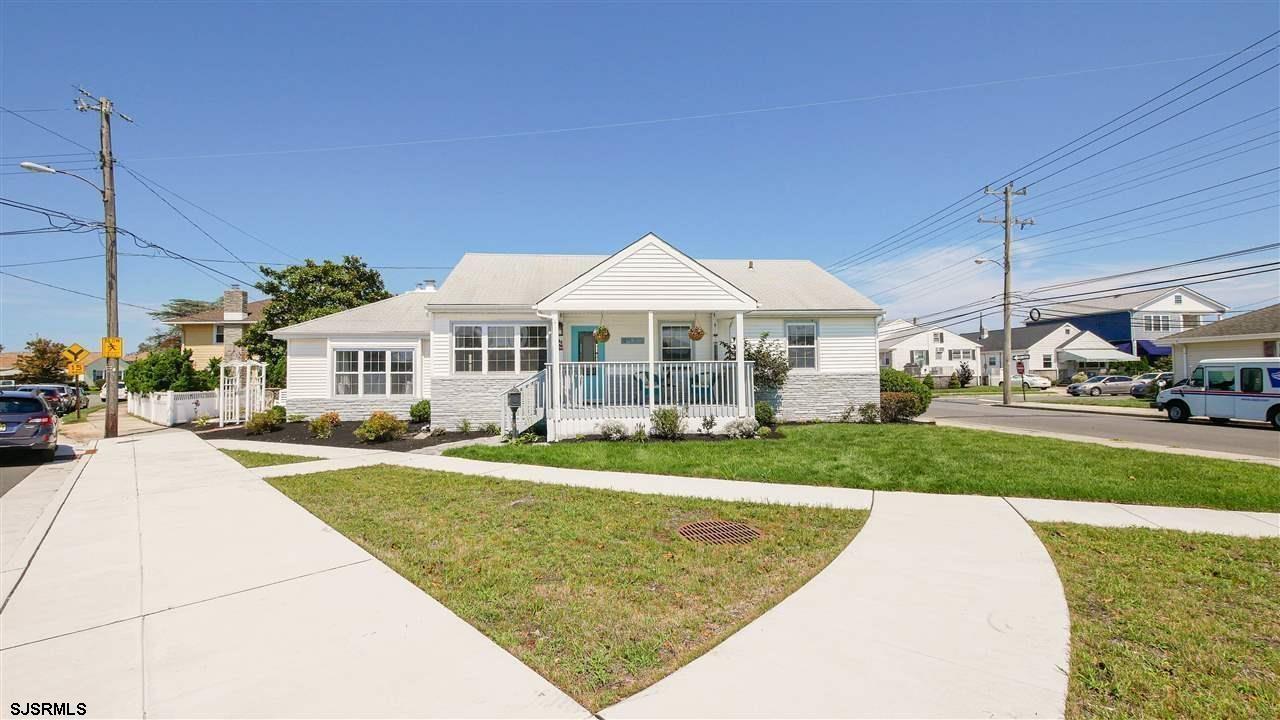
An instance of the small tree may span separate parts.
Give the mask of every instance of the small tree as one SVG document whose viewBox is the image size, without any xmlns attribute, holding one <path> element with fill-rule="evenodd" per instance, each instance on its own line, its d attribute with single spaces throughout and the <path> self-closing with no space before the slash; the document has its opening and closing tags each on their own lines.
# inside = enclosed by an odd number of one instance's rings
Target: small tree
<svg viewBox="0 0 1280 720">
<path fill-rule="evenodd" d="M 192 350 L 166 349 L 152 353 L 146 358 L 133 363 L 125 372 L 124 381 L 129 392 L 144 394 L 155 392 L 171 391 L 180 392 L 208 390 L 214 386 L 209 374 L 196 371 L 191 360 Z"/>
<path fill-rule="evenodd" d="M 744 340 L 744 359 L 753 363 L 753 381 L 756 388 L 768 391 L 776 391 L 785 384 L 790 368 L 785 348 L 781 344 L 768 341 L 769 333 L 763 332 L 758 341 Z M 730 341 L 720 341 L 725 360 L 736 360 L 736 350 L 735 343 Z"/>
<path fill-rule="evenodd" d="M 60 343 L 41 337 L 37 337 L 27 342 L 25 352 L 17 357 L 16 368 L 22 381 L 26 383 L 64 383 L 67 379 L 64 369 L 66 362 L 61 355 L 66 346 Z"/>
<path fill-rule="evenodd" d="M 972 370 L 966 362 L 961 362 L 955 375 L 959 383 L 961 388 L 967 387 L 973 381 L 974 375 Z"/>
</svg>

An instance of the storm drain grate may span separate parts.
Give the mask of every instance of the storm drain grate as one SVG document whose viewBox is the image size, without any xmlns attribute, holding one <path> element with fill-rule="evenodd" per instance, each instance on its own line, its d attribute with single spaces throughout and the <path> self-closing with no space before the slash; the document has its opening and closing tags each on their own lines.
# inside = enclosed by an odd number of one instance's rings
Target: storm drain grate
<svg viewBox="0 0 1280 720">
<path fill-rule="evenodd" d="M 746 544 L 758 539 L 761 535 L 759 530 L 743 523 L 723 520 L 705 520 L 686 524 L 678 527 L 678 533 L 687 540 L 709 544 Z"/>
</svg>

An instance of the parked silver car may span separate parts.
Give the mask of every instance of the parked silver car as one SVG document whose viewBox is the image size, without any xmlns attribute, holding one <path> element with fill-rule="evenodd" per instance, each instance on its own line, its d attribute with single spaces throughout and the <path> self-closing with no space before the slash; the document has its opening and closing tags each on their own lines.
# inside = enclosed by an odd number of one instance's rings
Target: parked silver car
<svg viewBox="0 0 1280 720">
<path fill-rule="evenodd" d="M 1084 382 L 1068 385 L 1068 392 L 1075 396 L 1085 395 L 1098 396 L 1105 394 L 1115 395 L 1128 393 L 1133 384 L 1133 379 L 1128 376 L 1094 376 Z"/>
</svg>

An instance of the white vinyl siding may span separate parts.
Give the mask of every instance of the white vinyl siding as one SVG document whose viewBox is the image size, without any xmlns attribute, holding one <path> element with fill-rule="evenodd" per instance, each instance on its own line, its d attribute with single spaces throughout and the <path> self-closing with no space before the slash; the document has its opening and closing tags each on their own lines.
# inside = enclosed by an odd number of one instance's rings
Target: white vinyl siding
<svg viewBox="0 0 1280 720">
<path fill-rule="evenodd" d="M 287 343 L 286 370 L 286 382 L 289 393 L 299 397 L 323 398 L 329 395 L 327 344 L 326 339 L 289 339 Z"/>
<path fill-rule="evenodd" d="M 647 245 L 639 248 L 566 294 L 556 303 L 559 307 L 587 310 L 603 305 L 616 309 L 659 310 L 692 307 L 716 310 L 740 307 L 742 303 L 707 271 L 685 262 L 658 245 Z"/>
<path fill-rule="evenodd" d="M 872 317 L 837 317 L 822 317 L 818 323 L 818 355 L 817 366 L 820 373 L 842 373 L 872 370 L 877 367 L 878 348 L 876 319 Z"/>
</svg>

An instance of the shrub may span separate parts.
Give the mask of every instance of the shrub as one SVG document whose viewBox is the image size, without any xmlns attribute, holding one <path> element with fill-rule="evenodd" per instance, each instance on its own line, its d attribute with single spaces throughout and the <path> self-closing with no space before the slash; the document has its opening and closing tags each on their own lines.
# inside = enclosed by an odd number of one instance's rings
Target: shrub
<svg viewBox="0 0 1280 720">
<path fill-rule="evenodd" d="M 874 424 L 880 422 L 881 415 L 879 406 L 874 403 L 866 403 L 858 408 L 858 412 L 859 422 L 869 424 Z"/>
<path fill-rule="evenodd" d="M 254 414 L 245 424 L 245 433 L 251 435 L 257 435 L 277 431 L 283 427 L 284 423 L 283 413 L 278 414 L 271 411 L 267 411 Z"/>
<path fill-rule="evenodd" d="M 921 382 L 925 387 L 931 391 L 936 388 L 936 384 L 934 380 L 933 375 L 927 373 L 921 378 Z"/>
<path fill-rule="evenodd" d="M 958 381 L 961 388 L 967 387 L 973 380 L 974 374 L 967 362 L 961 362 L 956 372 L 953 377 Z"/>
<path fill-rule="evenodd" d="M 630 437 L 631 442 L 644 443 L 648 441 L 648 434 L 647 434 L 643 423 L 637 423 L 634 431 Z"/>
<path fill-rule="evenodd" d="M 766 401 L 760 400 L 755 403 L 754 412 L 755 420 L 759 426 L 773 426 L 775 423 L 775 411 L 772 405 Z"/>
<path fill-rule="evenodd" d="M 1071 383 L 1080 383 L 1084 382 L 1088 379 L 1088 375 L 1083 372 L 1078 372 L 1071 377 Z"/>
<path fill-rule="evenodd" d="M 523 445 L 535 443 L 539 440 L 539 436 L 535 433 L 531 432 L 525 432 L 516 437 L 509 438 L 506 442 L 511 445 Z"/>
<path fill-rule="evenodd" d="M 412 405 L 409 412 L 411 420 L 416 423 L 429 423 L 431 415 L 431 407 L 430 400 L 423 399 Z"/>
<path fill-rule="evenodd" d="M 321 415 L 311 420 L 309 424 L 309 429 L 310 433 L 313 438 L 324 439 L 332 436 L 334 429 L 339 423 L 337 413 L 329 412 Z"/>
<path fill-rule="evenodd" d="M 768 340 L 769 333 L 764 332 L 758 341 L 744 340 L 744 360 L 754 362 L 753 371 L 753 380 L 755 388 L 767 390 L 777 390 L 785 384 L 790 369 L 785 344 Z M 736 360 L 736 348 L 734 342 L 720 341 L 723 358 L 727 360 Z"/>
<path fill-rule="evenodd" d="M 302 422 L 306 420 L 306 415 L 299 413 L 295 413 L 293 414 L 289 414 L 286 419 L 288 423 L 293 423 Z"/>
<path fill-rule="evenodd" d="M 459 432 L 466 433 L 471 432 L 472 428 L 471 420 L 464 418 L 459 422 L 458 428 Z"/>
<path fill-rule="evenodd" d="M 272 416 L 274 422 L 281 426 L 283 426 L 287 421 L 287 411 L 283 406 L 275 405 L 268 409 L 266 412 Z"/>
<path fill-rule="evenodd" d="M 207 375 L 196 371 L 191 361 L 192 351 L 170 348 L 151 353 L 145 358 L 131 364 L 124 372 L 123 380 L 129 393 L 144 394 L 171 390 L 177 392 L 212 390 L 215 385 Z"/>
<path fill-rule="evenodd" d="M 406 422 L 397 419 L 389 413 L 382 411 L 376 411 L 354 431 L 355 436 L 364 442 L 382 442 L 399 439 L 408 429 Z"/>
<path fill-rule="evenodd" d="M 618 421 L 607 421 L 597 426 L 597 433 L 604 439 L 610 441 L 619 441 L 627 438 L 628 434 L 628 430 L 624 424 Z"/>
<path fill-rule="evenodd" d="M 898 422 L 906 422 L 922 413 L 918 396 L 909 392 L 881 392 L 879 414 L 882 421 L 887 423 Z"/>
<path fill-rule="evenodd" d="M 880 373 L 880 391 L 883 397 L 883 393 L 909 393 L 914 395 L 918 398 L 919 408 L 915 414 L 921 414 L 927 410 L 931 401 L 932 391 L 918 380 L 904 372 L 889 368 L 881 368 Z M 881 416 L 885 422 L 892 422 L 887 417 L 882 405 Z"/>
<path fill-rule="evenodd" d="M 204 428 L 211 424 L 211 417 L 207 414 L 201 413 L 194 418 L 193 423 L 197 428 Z"/>
<path fill-rule="evenodd" d="M 726 434 L 731 438 L 738 439 L 743 439 L 755 437 L 759 429 L 759 424 L 752 418 L 737 418 L 727 423 L 725 427 Z"/>
<path fill-rule="evenodd" d="M 486 433 L 492 435 L 501 435 L 503 431 L 500 425 L 494 422 L 487 422 L 481 426 L 481 430 Z"/>
<path fill-rule="evenodd" d="M 708 415 L 701 420 L 700 427 L 700 432 L 705 435 L 709 435 L 715 427 L 716 419 L 713 415 Z"/>
<path fill-rule="evenodd" d="M 675 407 L 661 407 L 656 409 L 651 413 L 650 433 L 654 437 L 664 439 L 677 439 L 684 435 L 685 418 L 681 410 Z"/>
</svg>

